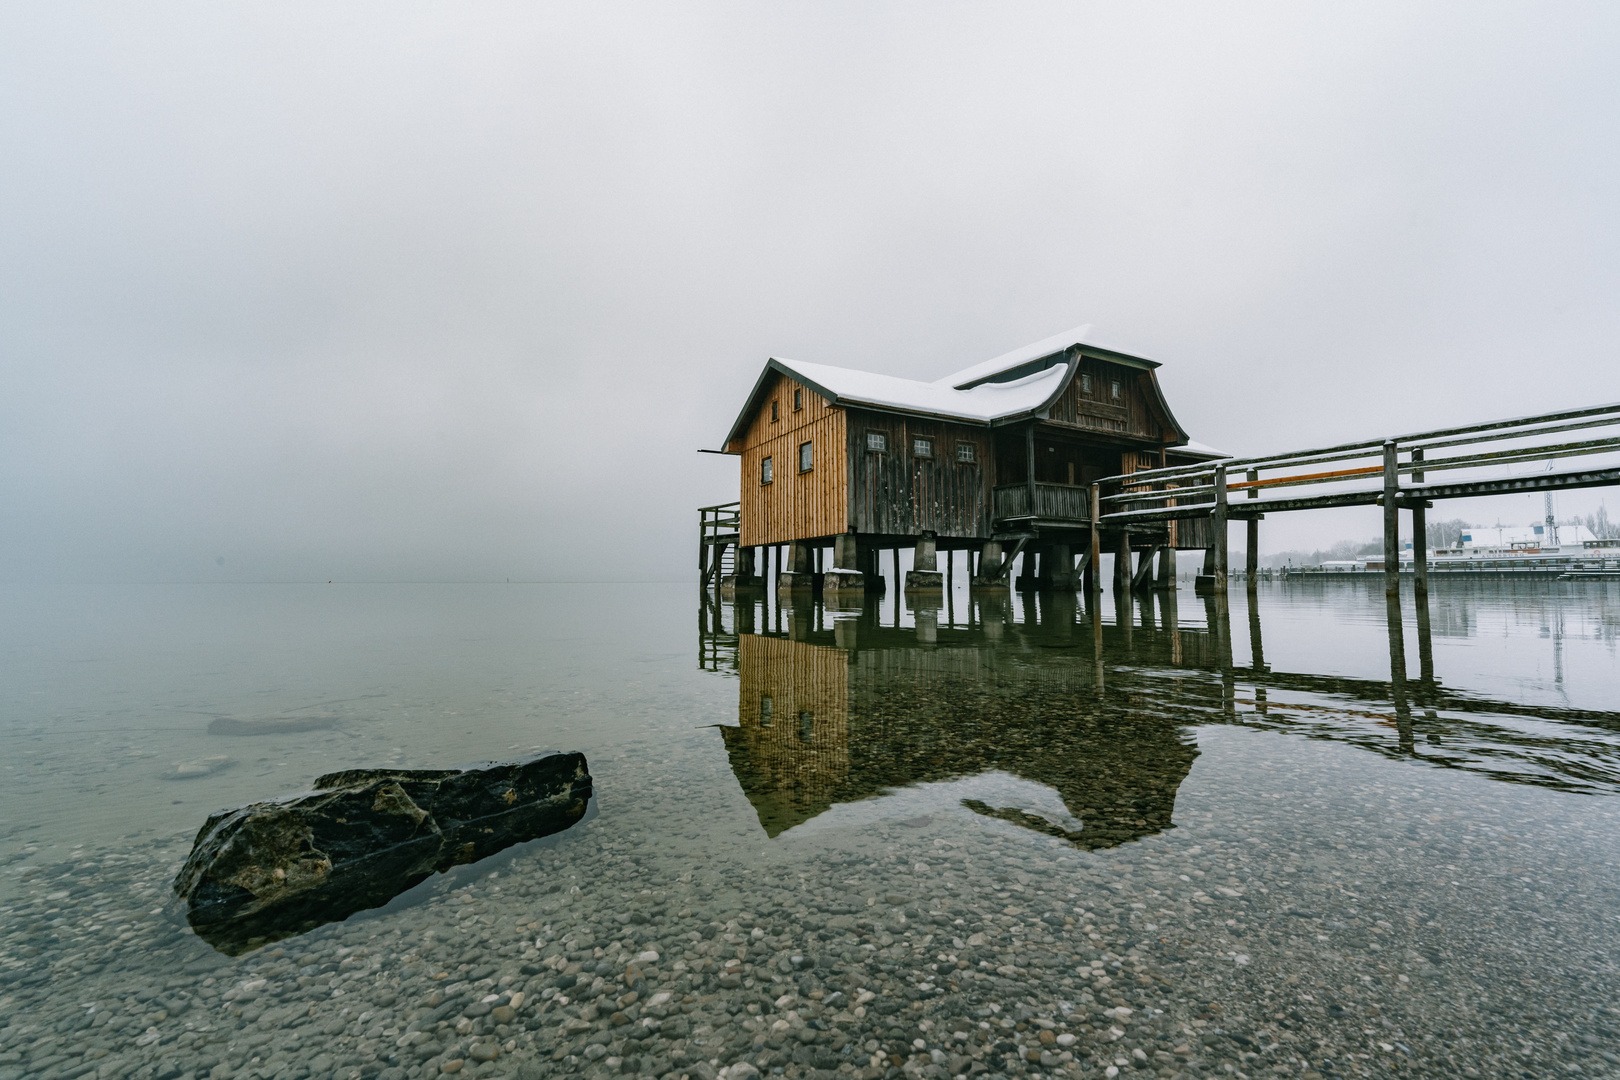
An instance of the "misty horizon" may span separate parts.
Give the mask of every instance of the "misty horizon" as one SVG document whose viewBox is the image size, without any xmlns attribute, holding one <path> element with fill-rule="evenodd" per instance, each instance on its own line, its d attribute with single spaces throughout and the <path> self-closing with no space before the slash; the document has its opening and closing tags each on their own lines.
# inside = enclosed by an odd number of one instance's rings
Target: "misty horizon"
<svg viewBox="0 0 1620 1080">
<path fill-rule="evenodd" d="M 710 456 L 769 355 L 929 380 L 1078 324 L 1155 361 L 1167 399 L 1192 438 L 1238 455 L 1292 449 L 1619 399 L 1615 182 L 1619 15 L 1613 8 L 1482 5 L 1110 9 L 696 6 L 219 8 L 167 3 L 128 10 L 66 3 L 0 14 L 0 185 L 0 581 L 676 581 L 694 576 L 695 508 L 737 498 L 738 462 Z M 1376 509 L 1273 516 L 1259 533 L 1262 554 L 1379 535 Z M 1469 501 L 1444 517 L 1540 520 L 1540 497 Z M 1560 518 L 1606 508 L 1602 491 L 1559 493 Z"/>
</svg>

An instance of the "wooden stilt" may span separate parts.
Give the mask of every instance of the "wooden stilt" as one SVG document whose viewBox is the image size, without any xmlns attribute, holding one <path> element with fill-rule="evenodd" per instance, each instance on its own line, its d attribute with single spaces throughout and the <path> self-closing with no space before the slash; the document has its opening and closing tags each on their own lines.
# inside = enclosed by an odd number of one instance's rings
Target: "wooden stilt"
<svg viewBox="0 0 1620 1080">
<path fill-rule="evenodd" d="M 1399 498 L 1398 461 L 1397 444 L 1392 440 L 1385 442 L 1383 447 L 1384 467 L 1384 529 L 1383 542 L 1385 562 L 1385 582 L 1386 596 L 1399 597 L 1399 585 L 1398 502 Z"/>
<path fill-rule="evenodd" d="M 1427 571 L 1426 502 L 1420 498 L 1411 504 L 1412 526 L 1414 557 L 1414 592 L 1426 598 L 1428 590 Z M 1412 462 L 1417 463 L 1423 461 L 1423 449 L 1417 448 L 1412 451 Z M 1423 471 L 1416 471 L 1411 475 L 1414 482 L 1421 483 L 1425 477 Z"/>
<path fill-rule="evenodd" d="M 1212 518 L 1214 565 L 1211 571 L 1213 592 L 1217 595 L 1225 595 L 1227 591 L 1228 559 L 1228 508 L 1226 467 L 1218 464 L 1214 470 L 1215 506 Z"/>
<path fill-rule="evenodd" d="M 1101 556 L 1101 541 L 1099 519 L 1101 514 L 1100 501 L 1100 485 L 1093 482 L 1090 486 L 1090 530 L 1088 560 L 1086 571 L 1086 587 L 1088 595 L 1100 593 L 1100 579 L 1098 573 Z"/>
</svg>

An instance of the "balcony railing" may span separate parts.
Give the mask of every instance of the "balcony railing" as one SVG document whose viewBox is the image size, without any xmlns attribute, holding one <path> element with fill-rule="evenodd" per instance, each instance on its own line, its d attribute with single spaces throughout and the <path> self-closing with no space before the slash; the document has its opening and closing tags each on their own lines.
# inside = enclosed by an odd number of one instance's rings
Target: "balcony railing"
<svg viewBox="0 0 1620 1080">
<path fill-rule="evenodd" d="M 1046 521 L 1089 522 L 1089 489 L 1083 486 L 1042 483 L 1034 485 L 1034 508 L 1030 507 L 1030 487 L 1026 484 L 1020 483 L 993 488 L 993 507 L 995 520 L 1024 519 L 1036 519 Z"/>
</svg>

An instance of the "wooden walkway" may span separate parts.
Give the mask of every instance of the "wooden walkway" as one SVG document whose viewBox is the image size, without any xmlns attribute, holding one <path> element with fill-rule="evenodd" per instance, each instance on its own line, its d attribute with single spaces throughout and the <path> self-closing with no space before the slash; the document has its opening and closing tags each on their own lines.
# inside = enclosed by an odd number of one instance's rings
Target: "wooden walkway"
<svg viewBox="0 0 1620 1080">
<path fill-rule="evenodd" d="M 1569 440 L 1568 433 L 1620 426 L 1620 403 L 1616 403 L 1285 453 L 1142 471 L 1110 477 L 1092 485 L 1091 561 L 1096 566 L 1104 532 L 1122 536 L 1174 520 L 1207 519 L 1212 523 L 1213 543 L 1208 571 L 1212 592 L 1226 592 L 1228 521 L 1243 520 L 1248 526 L 1247 576 L 1251 589 L 1257 578 L 1258 521 L 1266 514 L 1362 505 L 1383 506 L 1386 592 L 1399 593 L 1399 510 L 1406 509 L 1412 516 L 1415 589 L 1427 592 L 1426 511 L 1437 500 L 1620 485 L 1620 463 L 1612 460 L 1579 467 L 1578 458 L 1620 454 L 1620 434 L 1611 431 L 1599 437 Z M 1547 471 L 1512 473 L 1511 466 L 1547 462 Z M 1432 483 L 1429 474 L 1458 472 L 1462 476 Z M 1279 489 L 1312 488 L 1311 494 L 1277 494 Z"/>
</svg>

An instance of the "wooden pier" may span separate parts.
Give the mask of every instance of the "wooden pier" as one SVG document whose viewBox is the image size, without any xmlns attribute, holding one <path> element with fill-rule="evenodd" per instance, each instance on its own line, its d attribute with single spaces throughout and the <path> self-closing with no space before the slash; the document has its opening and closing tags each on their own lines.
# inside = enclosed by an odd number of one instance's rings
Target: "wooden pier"
<svg viewBox="0 0 1620 1080">
<path fill-rule="evenodd" d="M 1102 536 L 1161 529 L 1168 522 L 1192 520 L 1210 521 L 1211 544 L 1199 585 L 1209 592 L 1225 593 L 1228 574 L 1228 522 L 1243 520 L 1248 530 L 1246 578 L 1252 588 L 1257 579 L 1258 523 L 1266 514 L 1363 505 L 1382 505 L 1385 591 L 1396 596 L 1400 578 L 1399 511 L 1411 513 L 1415 590 L 1428 591 L 1426 511 L 1440 500 L 1620 485 L 1620 466 L 1610 463 L 1580 468 L 1574 463 L 1582 457 L 1620 453 L 1620 434 L 1569 441 L 1568 433 L 1620 426 L 1620 404 L 1607 404 L 1273 455 L 1222 460 L 1207 464 L 1139 471 L 1103 478 L 1093 485 L 1094 522 L 1090 550 L 1093 560 L 1102 553 Z M 1502 476 L 1504 466 L 1548 462 L 1548 471 Z M 1439 483 L 1429 480 L 1430 473 L 1474 473 Z M 1282 488 L 1314 488 L 1312 494 L 1268 494 Z M 1495 450 L 1483 447 L 1505 441 L 1516 444 Z"/>
</svg>

